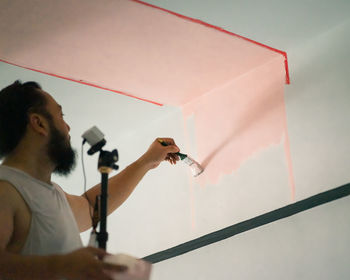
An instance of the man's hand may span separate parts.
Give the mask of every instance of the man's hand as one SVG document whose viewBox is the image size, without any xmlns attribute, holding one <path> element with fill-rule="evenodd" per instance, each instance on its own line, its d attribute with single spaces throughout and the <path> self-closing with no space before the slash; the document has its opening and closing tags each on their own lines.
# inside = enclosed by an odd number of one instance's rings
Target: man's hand
<svg viewBox="0 0 350 280">
<path fill-rule="evenodd" d="M 91 247 L 87 247 L 72 252 L 66 255 L 61 255 L 56 258 L 57 263 L 53 264 L 59 275 L 64 278 L 70 280 L 96 279 L 101 280 L 113 280 L 110 275 L 111 272 L 120 272 L 128 269 L 124 266 L 116 265 L 109 264 L 102 261 L 103 257 L 107 255 L 105 251 L 101 249 Z"/>
<path fill-rule="evenodd" d="M 145 164 L 149 166 L 150 169 L 156 168 L 163 160 L 167 160 L 168 161 L 172 164 L 176 164 L 177 163 L 175 162 L 179 160 L 179 156 L 175 154 L 181 150 L 176 146 L 176 145 L 173 139 L 171 138 L 157 138 L 151 145 L 147 151 L 141 158 L 144 162 Z M 163 146 L 160 142 L 159 140 L 161 140 L 167 144 L 167 146 Z"/>
</svg>

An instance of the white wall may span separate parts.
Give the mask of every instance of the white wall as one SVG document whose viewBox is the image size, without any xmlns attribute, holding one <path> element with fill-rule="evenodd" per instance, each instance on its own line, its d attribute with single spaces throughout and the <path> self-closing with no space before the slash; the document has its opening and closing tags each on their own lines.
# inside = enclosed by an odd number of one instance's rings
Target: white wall
<svg viewBox="0 0 350 280">
<path fill-rule="evenodd" d="M 235 236 L 177 257 L 155 264 L 152 277 L 153 280 L 170 279 L 189 279 L 193 280 L 210 279 L 261 279 L 308 280 L 312 279 L 323 280 L 344 280 L 349 278 L 350 268 L 348 264 L 350 240 L 349 232 L 350 226 L 347 215 L 343 215 L 349 210 L 350 197 L 348 197 L 309 210 L 283 220 L 278 221 Z"/>
<path fill-rule="evenodd" d="M 146 1 L 148 2 L 223 27 L 233 32 L 288 52 L 291 82 L 285 89 L 288 128 L 296 188 L 296 199 L 301 199 L 350 181 L 349 165 L 350 161 L 350 135 L 348 131 L 350 98 L 349 66 L 350 32 L 350 1 L 236 1 L 222 0 L 210 1 L 190 0 L 167 1 Z M 109 218 L 110 241 L 108 247 L 111 252 L 127 252 L 141 257 L 168 248 L 210 232 L 290 203 L 286 166 L 283 144 L 269 148 L 255 155 L 242 166 L 238 172 L 225 177 L 215 186 L 199 187 L 192 179 L 186 167 L 180 164 L 173 168 L 164 163 L 157 169 L 148 174 L 128 201 Z M 123 168 L 143 153 L 156 136 L 173 136 L 179 145 L 186 148 L 182 115 L 179 107 L 160 107 L 123 96 L 0 63 L 0 86 L 4 87 L 16 79 L 37 81 L 62 104 L 67 121 L 71 126 L 72 144 L 80 151 L 81 134 L 96 123 L 105 134 L 109 148 L 118 148 L 120 155 L 119 166 Z M 234 275 L 241 279 L 255 279 L 261 274 L 258 268 L 247 275 L 244 269 L 263 265 L 270 266 L 268 259 L 289 258 L 289 264 L 301 257 L 312 232 L 307 223 L 333 214 L 320 225 L 323 230 L 336 227 L 336 216 L 349 210 L 348 204 L 344 203 L 334 212 L 315 210 L 313 219 L 306 217 L 301 227 L 295 218 L 277 222 L 273 231 L 267 233 L 269 226 L 232 238 L 232 252 L 223 250 L 220 244 L 211 246 L 224 264 L 222 278 L 215 279 L 227 279 Z M 283 273 L 285 279 L 293 279 L 309 267 L 322 265 L 324 274 L 333 273 L 334 265 L 328 263 L 325 250 L 319 250 L 326 258 L 314 258 L 310 250 L 306 265 L 289 266 L 287 271 L 281 266 L 271 266 L 270 278 L 278 280 Z M 198 258 L 191 254 L 156 266 L 155 276 L 181 268 L 180 273 L 191 273 L 193 266 L 206 267 L 208 259 Z M 54 178 L 68 192 L 79 194 L 84 190 L 80 161 L 75 172 L 70 178 Z M 270 250 L 267 243 L 263 244 L 265 238 L 272 241 L 294 227 L 299 227 L 299 236 L 288 233 L 288 240 L 294 245 L 282 250 Z M 98 182 L 100 178 L 96 170 L 96 157 L 85 157 L 89 187 Z M 255 248 L 257 256 L 263 257 L 238 259 L 246 253 L 247 247 L 252 241 L 261 239 L 262 245 Z M 348 247 L 349 223 L 343 219 L 343 230 L 334 234 L 338 240 Z M 339 244 L 332 255 L 339 265 L 347 256 Z M 319 239 L 327 248 L 333 243 L 333 232 Z M 205 274 L 198 279 L 212 279 L 212 274 Z M 167 273 L 167 279 L 180 279 L 175 275 Z M 195 274 L 182 279 L 197 279 Z M 340 266 L 340 270 L 347 274 L 346 267 Z M 319 279 L 323 278 L 306 277 L 300 279 Z M 231 262 L 233 257 L 240 262 Z M 299 214 L 301 220 L 305 214 Z M 87 240 L 87 233 L 82 237 Z"/>
<path fill-rule="evenodd" d="M 350 115 L 349 111 L 350 101 L 350 61 L 349 57 L 350 41 L 350 2 L 346 1 L 203 1 L 178 2 L 162 1 L 162 6 L 223 27 L 231 31 L 277 48 L 287 51 L 291 77 L 291 85 L 286 86 L 285 93 L 288 127 L 294 173 L 296 184 L 296 196 L 298 200 L 349 182 L 350 149 L 348 144 L 350 139 L 349 128 Z M 179 279 L 347 279 L 349 274 L 347 262 L 349 243 L 349 222 L 343 214 L 349 211 L 349 199 L 346 198 L 282 221 L 243 234 L 224 241 L 155 265 L 154 279 Z M 252 205 L 244 205 L 245 209 Z"/>
</svg>

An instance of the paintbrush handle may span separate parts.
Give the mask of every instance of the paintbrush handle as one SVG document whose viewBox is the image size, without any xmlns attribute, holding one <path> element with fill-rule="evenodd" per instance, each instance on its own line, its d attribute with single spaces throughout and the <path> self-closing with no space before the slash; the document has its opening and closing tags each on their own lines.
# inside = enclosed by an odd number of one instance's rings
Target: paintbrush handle
<svg viewBox="0 0 350 280">
<path fill-rule="evenodd" d="M 188 155 L 178 152 L 176 153 L 175 154 L 179 156 L 181 160 L 185 159 L 187 156 Z M 164 141 L 160 139 L 161 140 L 158 140 L 159 143 L 164 146 L 168 146 L 168 144 Z"/>
</svg>

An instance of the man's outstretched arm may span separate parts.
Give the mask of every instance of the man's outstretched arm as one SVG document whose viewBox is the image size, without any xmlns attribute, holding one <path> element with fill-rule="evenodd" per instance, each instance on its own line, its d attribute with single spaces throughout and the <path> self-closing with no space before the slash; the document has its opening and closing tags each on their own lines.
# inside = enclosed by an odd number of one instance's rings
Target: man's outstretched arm
<svg viewBox="0 0 350 280">
<path fill-rule="evenodd" d="M 164 160 L 170 161 L 170 163 L 175 164 L 178 157 L 174 153 L 178 152 L 179 148 L 175 144 L 173 139 L 169 138 L 161 138 L 170 145 L 166 146 L 161 145 L 157 139 L 152 143 L 147 152 L 140 157 L 140 158 L 116 175 L 109 179 L 108 186 L 108 214 L 112 213 L 115 210 L 127 199 L 134 190 L 137 185 L 148 171 L 155 168 Z M 66 195 L 71 206 L 81 232 L 86 230 L 91 227 L 90 207 L 94 205 L 95 203 L 96 196 L 100 195 L 101 191 L 101 187 L 99 183 L 81 196 Z"/>
</svg>

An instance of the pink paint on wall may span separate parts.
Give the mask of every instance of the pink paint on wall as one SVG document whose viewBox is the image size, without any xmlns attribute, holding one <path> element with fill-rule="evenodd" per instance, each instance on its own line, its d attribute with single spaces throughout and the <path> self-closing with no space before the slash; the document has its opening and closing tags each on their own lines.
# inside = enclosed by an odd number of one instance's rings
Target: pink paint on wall
<svg viewBox="0 0 350 280">
<path fill-rule="evenodd" d="M 291 196 L 294 200 L 294 189 L 293 174 L 291 168 L 290 156 L 286 123 L 286 116 L 284 100 L 284 75 L 283 58 L 280 57 L 257 67 L 237 78 L 221 86 L 210 91 L 185 105 L 183 109 L 185 118 L 194 115 L 195 123 L 195 136 L 197 143 L 198 160 L 205 168 L 205 172 L 196 179 L 203 185 L 210 184 L 217 184 L 222 176 L 236 171 L 247 160 L 252 157 L 258 152 L 272 145 L 277 145 L 284 141 L 291 189 Z"/>
</svg>

